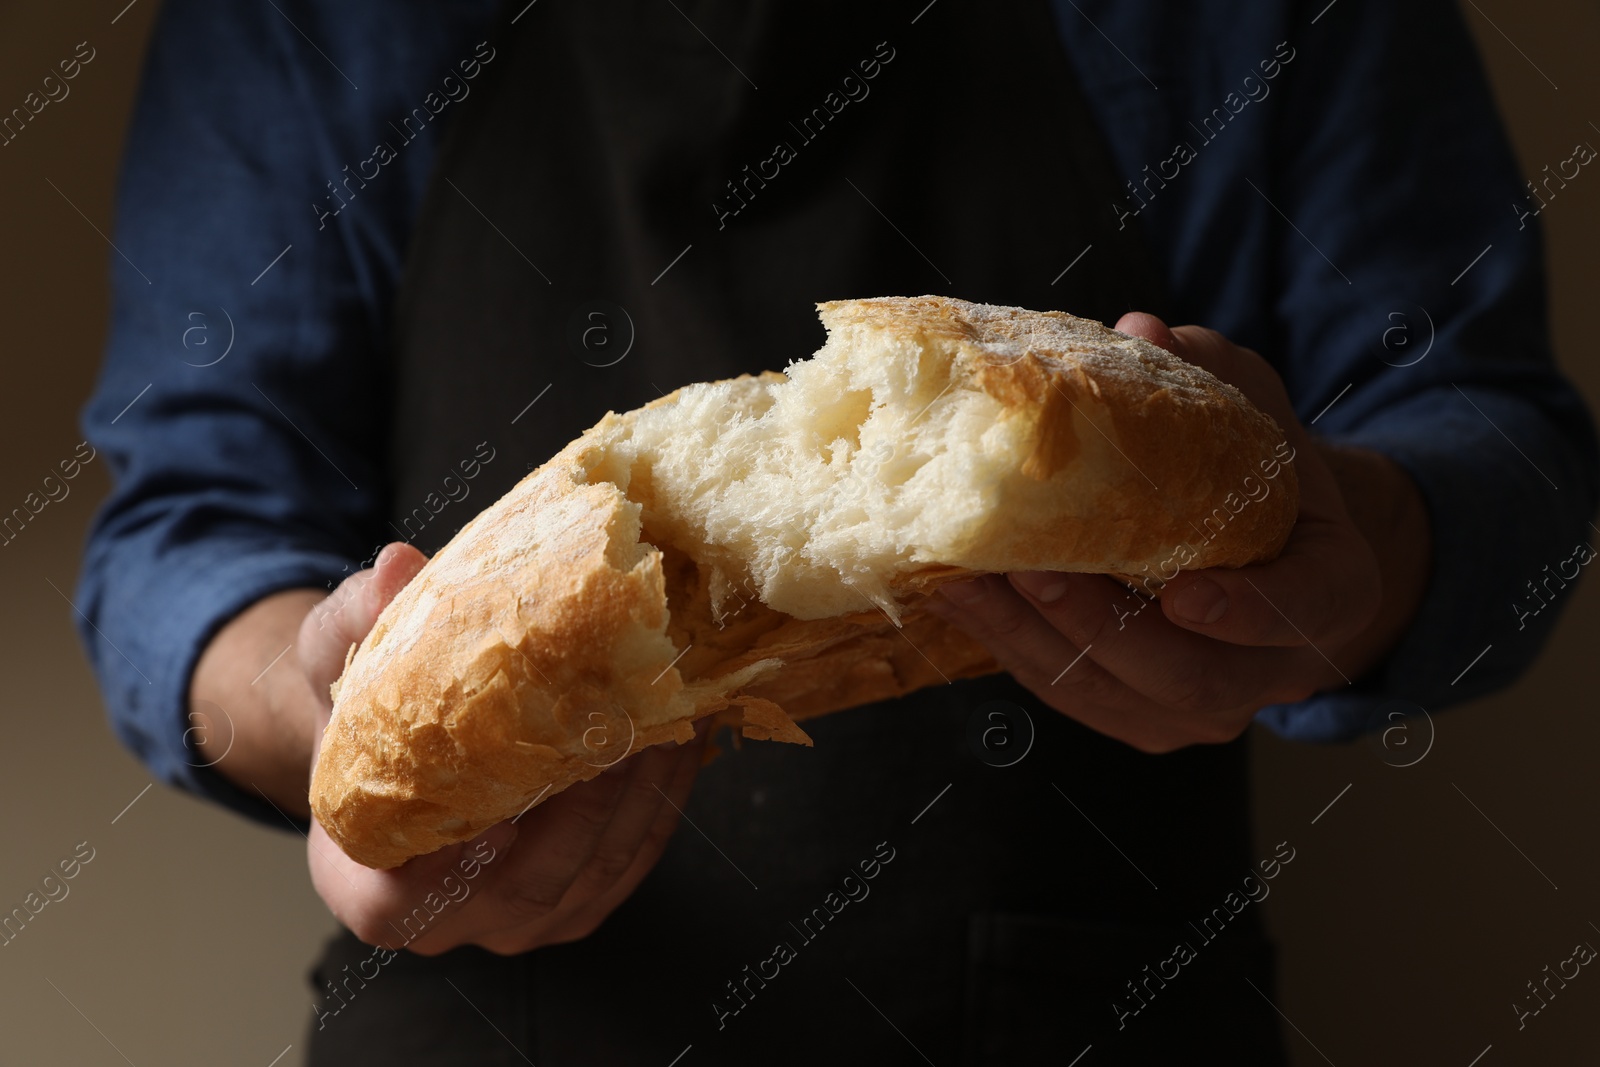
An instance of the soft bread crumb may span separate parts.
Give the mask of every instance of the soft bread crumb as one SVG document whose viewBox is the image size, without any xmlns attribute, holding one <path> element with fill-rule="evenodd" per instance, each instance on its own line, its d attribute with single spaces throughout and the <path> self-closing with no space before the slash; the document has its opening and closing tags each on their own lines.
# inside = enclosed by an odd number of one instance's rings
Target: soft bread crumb
<svg viewBox="0 0 1600 1067">
<path fill-rule="evenodd" d="M 1099 376 L 1193 392 L 1197 403 L 1211 402 L 1217 382 L 1196 390 L 1196 370 L 1161 350 L 1072 317 L 919 297 L 821 305 L 831 336 L 811 359 L 790 364 L 786 373 L 691 385 L 609 427 L 599 438 L 606 460 L 591 477 L 614 482 L 644 508 L 644 525 L 713 571 L 713 610 L 721 614 L 730 588 L 749 587 L 767 606 L 799 619 L 820 619 L 875 608 L 899 622 L 898 579 L 932 561 L 957 561 L 1015 514 L 1004 502 L 1029 500 L 1064 463 L 1083 457 L 1076 499 L 1098 505 L 1106 479 L 1098 475 L 1115 446 L 1096 426 L 1112 424 L 1096 377 L 1050 383 L 1041 397 L 1029 397 L 1029 381 L 1087 366 Z M 1056 556 L 1053 569 L 1103 571 L 1105 559 Z M 1123 462 L 1115 472 L 1117 485 L 1137 475 Z M 1087 508 L 1075 518 L 1093 521 Z"/>
</svg>

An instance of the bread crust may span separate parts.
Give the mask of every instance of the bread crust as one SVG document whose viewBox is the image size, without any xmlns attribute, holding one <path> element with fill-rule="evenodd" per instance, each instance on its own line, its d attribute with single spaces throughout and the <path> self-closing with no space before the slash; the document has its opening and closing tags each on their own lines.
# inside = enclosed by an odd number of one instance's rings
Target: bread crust
<svg viewBox="0 0 1600 1067">
<path fill-rule="evenodd" d="M 921 297 L 839 301 L 818 305 L 833 345 L 871 334 L 948 375 L 951 388 L 983 391 L 1029 431 L 991 520 L 943 559 L 909 557 L 888 580 L 900 618 L 863 599 L 862 610 L 826 618 L 798 619 L 751 598 L 732 614 L 714 609 L 711 569 L 696 562 L 693 546 L 650 543 L 641 505 L 596 473 L 641 411 L 674 407 L 684 389 L 635 412 L 607 416 L 466 525 L 393 601 L 346 664 L 311 785 L 312 812 L 347 855 L 370 867 L 387 868 L 483 831 L 648 746 L 691 738 L 696 720 L 712 715 L 753 738 L 811 743 L 796 721 L 998 669 L 987 650 L 918 606 L 941 583 L 977 573 L 1048 569 L 1110 573 L 1158 588 L 1178 553 L 1181 569 L 1242 565 L 1276 556 L 1293 525 L 1297 496 L 1293 466 L 1282 458 L 1280 429 L 1232 387 L 1145 342 L 1068 315 Z M 1253 497 L 1245 479 L 1261 482 L 1274 455 L 1279 460 L 1268 495 Z M 784 376 L 770 373 L 740 382 L 778 383 Z"/>
</svg>

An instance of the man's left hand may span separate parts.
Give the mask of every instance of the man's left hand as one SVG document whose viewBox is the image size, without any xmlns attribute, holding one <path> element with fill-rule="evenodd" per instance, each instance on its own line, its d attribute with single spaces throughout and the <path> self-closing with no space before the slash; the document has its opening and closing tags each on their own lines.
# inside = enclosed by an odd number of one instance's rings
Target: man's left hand
<svg viewBox="0 0 1600 1067">
<path fill-rule="evenodd" d="M 1428 556 L 1427 516 L 1415 485 L 1397 465 L 1377 454 L 1315 443 L 1298 421 L 1278 376 L 1258 354 L 1200 326 L 1169 328 L 1156 317 L 1134 312 L 1119 320 L 1117 330 L 1144 338 L 1236 386 L 1279 423 L 1293 449 L 1300 496 L 1298 519 L 1280 556 L 1264 564 L 1181 573 L 1164 585 L 1159 602 L 1147 602 L 1110 576 L 1035 571 L 991 576 L 944 586 L 927 607 L 986 646 L 1004 668 L 1048 705 L 1090 727 L 1147 752 L 1166 752 L 1192 743 L 1232 741 L 1263 706 L 1300 701 L 1318 691 L 1348 684 L 1380 661 L 1399 639 L 1421 600 Z"/>
</svg>

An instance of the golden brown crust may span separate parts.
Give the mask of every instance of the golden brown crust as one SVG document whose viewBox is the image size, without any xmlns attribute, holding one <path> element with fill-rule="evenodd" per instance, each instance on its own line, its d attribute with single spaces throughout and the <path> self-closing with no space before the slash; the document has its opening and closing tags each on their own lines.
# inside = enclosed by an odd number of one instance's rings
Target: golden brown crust
<svg viewBox="0 0 1600 1067">
<path fill-rule="evenodd" d="M 1297 499 L 1293 468 L 1273 453 L 1283 435 L 1233 388 L 1153 346 L 1072 316 L 924 297 L 841 301 L 818 306 L 834 341 L 848 342 L 854 331 L 892 338 L 916 358 L 940 360 L 953 388 L 983 391 L 1028 430 L 988 522 L 946 558 L 914 560 L 887 577 L 902 623 L 863 598 L 861 612 L 816 619 L 793 618 L 751 597 L 714 611 L 711 569 L 692 558 L 693 547 L 642 527 L 642 506 L 596 472 L 639 412 L 609 415 L 463 528 L 397 597 L 345 667 L 310 792 L 314 815 L 349 855 L 370 867 L 388 867 L 478 833 L 647 746 L 691 737 L 695 719 L 716 715 L 749 737 L 810 743 L 795 721 L 998 669 L 986 650 L 915 605 L 940 583 L 974 572 L 1049 569 L 1113 573 L 1142 582 L 1180 568 L 1241 565 L 1276 555 L 1292 525 Z M 647 407 L 672 408 L 683 389 Z M 749 382 L 783 382 L 771 372 Z"/>
<path fill-rule="evenodd" d="M 1285 437 L 1272 419 L 1252 405 L 1238 389 L 1152 344 L 1062 312 L 1039 312 L 932 297 L 836 301 L 819 305 L 822 319 L 836 337 L 853 328 L 883 331 L 944 350 L 956 380 L 973 383 L 1014 412 L 1037 421 L 1036 447 L 1019 469 L 1024 476 L 1003 508 L 1006 521 L 990 525 L 991 537 L 970 547 L 964 565 L 975 570 L 1059 569 L 1143 576 L 1186 544 L 1194 553 L 1183 569 L 1242 565 L 1276 555 L 1287 535 L 1298 506 L 1297 481 L 1279 449 Z"/>
</svg>

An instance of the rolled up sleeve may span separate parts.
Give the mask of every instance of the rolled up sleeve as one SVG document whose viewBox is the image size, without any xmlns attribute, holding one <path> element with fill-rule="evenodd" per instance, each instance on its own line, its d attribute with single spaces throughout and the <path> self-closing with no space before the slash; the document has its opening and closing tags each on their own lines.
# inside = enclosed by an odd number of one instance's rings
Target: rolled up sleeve
<svg viewBox="0 0 1600 1067">
<path fill-rule="evenodd" d="M 1291 358 L 1282 368 L 1302 420 L 1334 442 L 1374 449 L 1392 459 L 1416 481 L 1432 526 L 1432 562 L 1423 603 L 1411 627 L 1383 664 L 1356 684 L 1303 702 L 1264 709 L 1259 718 L 1283 734 L 1305 740 L 1345 739 L 1377 724 L 1394 700 L 1432 711 L 1503 688 L 1530 667 L 1571 593 L 1560 581 L 1540 600 L 1529 591 L 1594 537 L 1598 461 L 1594 429 L 1581 398 L 1555 365 L 1548 328 L 1538 219 L 1520 215 L 1517 205 L 1531 207 L 1465 26 L 1453 4 L 1431 1 L 1412 4 L 1346 3 L 1330 10 L 1315 28 L 1303 23 L 1277 132 L 1282 166 L 1260 180 L 1294 226 L 1279 227 L 1282 279 L 1277 314 Z"/>
<path fill-rule="evenodd" d="M 419 140 L 335 216 L 325 215 L 330 187 L 350 161 L 370 154 L 386 116 L 406 113 L 412 86 L 438 77 L 465 34 L 479 28 L 489 5 L 460 5 L 453 16 L 431 4 L 227 5 L 171 0 L 161 14 L 131 126 L 118 192 L 113 320 L 102 372 L 81 417 L 88 439 L 108 461 L 115 488 L 93 522 L 76 599 L 79 626 L 118 737 L 162 780 L 284 829 L 283 818 L 261 799 L 236 787 L 197 757 L 188 719 L 188 684 L 202 650 L 225 622 L 262 597 L 291 587 L 325 588 L 356 569 L 384 539 L 386 408 L 384 323 L 402 260 L 404 236 L 431 163 L 432 145 Z M 320 42 L 324 55 L 308 48 L 301 31 Z"/>
</svg>

